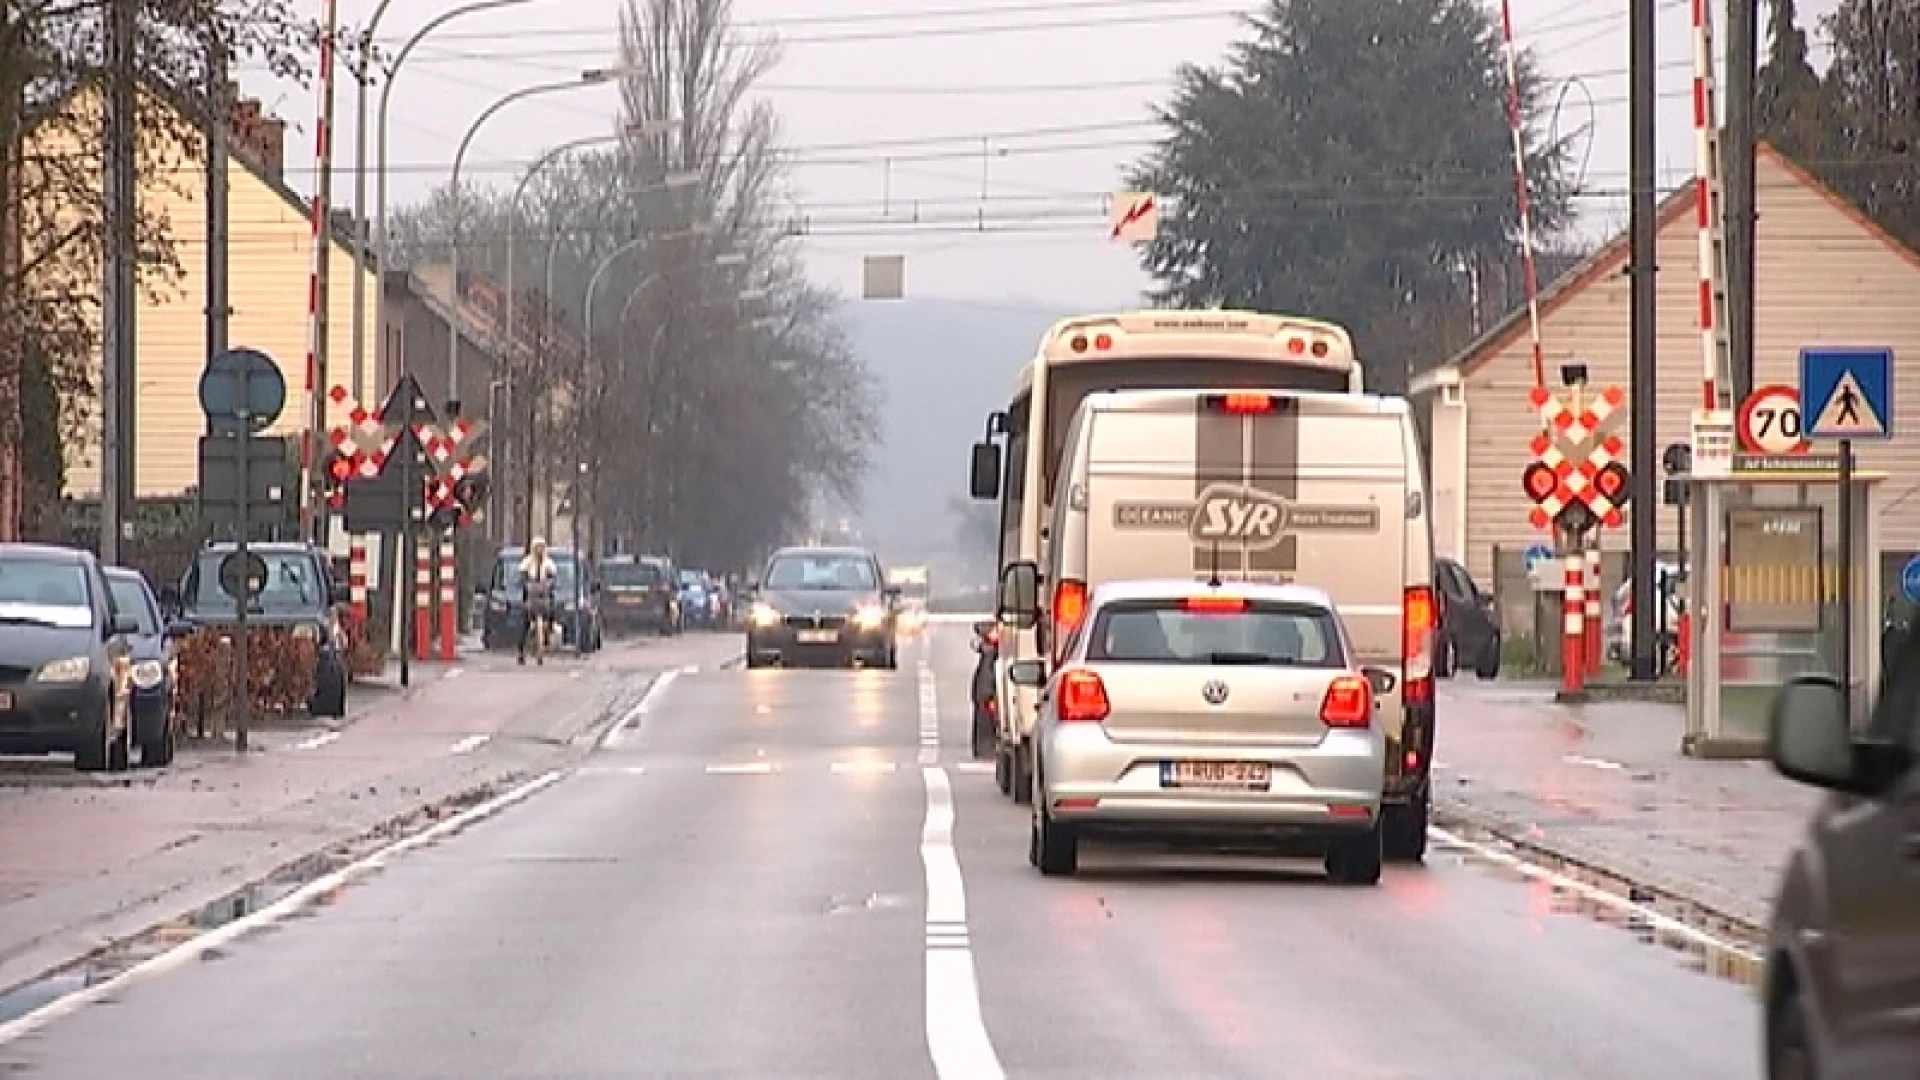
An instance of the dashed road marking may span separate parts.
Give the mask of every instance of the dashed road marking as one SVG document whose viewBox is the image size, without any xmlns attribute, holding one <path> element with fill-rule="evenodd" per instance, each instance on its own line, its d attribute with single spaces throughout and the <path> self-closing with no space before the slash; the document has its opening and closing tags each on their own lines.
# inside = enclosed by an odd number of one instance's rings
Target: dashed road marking
<svg viewBox="0 0 1920 1080">
<path fill-rule="evenodd" d="M 924 766 L 938 763 L 940 739 L 937 683 L 927 657 L 923 652 L 918 667 L 919 735 L 921 748 L 917 762 Z"/>
<path fill-rule="evenodd" d="M 717 775 L 750 775 L 767 774 L 777 771 L 777 767 L 774 763 L 763 761 L 755 762 L 718 764 L 710 764 L 705 767 L 705 773 Z"/>
<path fill-rule="evenodd" d="M 623 766 L 599 765 L 586 765 L 576 770 L 576 775 L 589 776 L 635 776 L 644 774 L 646 767 L 637 765 Z"/>
<path fill-rule="evenodd" d="M 1005 1076 L 981 1015 L 979 989 L 968 936 L 964 880 L 953 844 L 954 806 L 948 774 L 939 767 L 924 767 L 926 810 L 920 848 L 926 882 L 924 1024 L 931 1059 L 938 1077 L 995 1080 Z"/>
<path fill-rule="evenodd" d="M 453 666 L 443 673 L 443 678 L 448 679 L 452 679 L 461 676 L 464 672 L 464 668 L 457 666 Z"/>
<path fill-rule="evenodd" d="M 489 741 L 491 736 L 487 734 L 477 734 L 460 740 L 451 747 L 451 754 L 465 754 L 477 749 Z"/>
<path fill-rule="evenodd" d="M 957 772 L 976 775 L 991 774 L 996 770 L 993 762 L 977 761 L 964 761 L 956 763 L 953 767 Z"/>
<path fill-rule="evenodd" d="M 1589 757 L 1573 754 L 1567 754 L 1561 759 L 1565 763 L 1608 771 L 1619 771 L 1626 767 L 1620 763 L 1609 760 Z"/>
<path fill-rule="evenodd" d="M 329 730 L 310 737 L 289 747 L 290 751 L 305 751 L 317 749 L 338 740 L 341 736 L 341 732 Z"/>
</svg>

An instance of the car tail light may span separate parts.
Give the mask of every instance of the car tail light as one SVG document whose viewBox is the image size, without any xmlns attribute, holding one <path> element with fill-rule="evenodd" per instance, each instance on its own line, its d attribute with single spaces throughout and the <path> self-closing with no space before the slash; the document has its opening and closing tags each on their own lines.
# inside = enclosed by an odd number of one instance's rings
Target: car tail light
<svg viewBox="0 0 1920 1080">
<path fill-rule="evenodd" d="M 1372 689 L 1366 679 L 1356 676 L 1344 675 L 1335 678 L 1328 686 L 1321 708 L 1321 720 L 1328 728 L 1351 729 L 1368 727 L 1372 711 Z"/>
<path fill-rule="evenodd" d="M 1432 670 L 1437 613 L 1433 590 L 1425 585 L 1405 589 L 1403 607 L 1403 701 L 1410 704 L 1432 701 Z"/>
<path fill-rule="evenodd" d="M 1272 395 L 1255 393 L 1230 393 L 1213 397 L 1210 402 L 1214 407 L 1231 415 L 1260 415 L 1272 412 L 1276 407 L 1276 400 Z"/>
<path fill-rule="evenodd" d="M 1062 657 L 1066 642 L 1085 617 L 1087 602 L 1087 588 L 1085 582 L 1069 579 L 1060 581 L 1053 595 L 1051 635 L 1054 643 L 1054 659 L 1057 664 Z"/>
<path fill-rule="evenodd" d="M 1062 675 L 1058 690 L 1057 718 L 1061 723 L 1102 722 L 1110 714 L 1110 705 L 1103 683 L 1095 672 L 1084 670 L 1071 670 Z"/>
<path fill-rule="evenodd" d="M 1181 610 L 1190 613 L 1211 614 L 1240 613 L 1246 611 L 1249 603 L 1245 598 L 1237 597 L 1202 596 L 1185 598 L 1181 603 Z"/>
</svg>

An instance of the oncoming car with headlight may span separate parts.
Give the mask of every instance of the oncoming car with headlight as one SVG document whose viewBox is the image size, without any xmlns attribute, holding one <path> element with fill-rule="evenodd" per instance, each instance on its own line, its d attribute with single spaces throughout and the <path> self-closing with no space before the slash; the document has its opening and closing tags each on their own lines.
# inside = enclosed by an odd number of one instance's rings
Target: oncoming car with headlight
<svg viewBox="0 0 1920 1080">
<path fill-rule="evenodd" d="M 1032 795 L 1030 861 L 1046 875 L 1074 873 L 1082 841 L 1090 837 L 1322 857 L 1329 876 L 1337 882 L 1370 885 L 1380 880 L 1383 856 L 1381 816 L 1388 744 L 1378 698 L 1394 689 L 1395 673 L 1357 663 L 1351 638 L 1327 593 L 1305 586 L 1187 581 L 1110 583 L 1095 588 L 1086 618 L 1072 631 L 1049 678 L 1038 660 L 1020 660 L 1011 673 L 1015 685 L 1040 691 Z M 1037 578 L 1030 563 L 1011 566 L 1002 606 L 1018 623 L 1038 616 Z"/>
<path fill-rule="evenodd" d="M 263 629 L 283 628 L 316 643 L 314 688 L 307 710 L 315 717 L 345 716 L 348 680 L 345 634 L 338 617 L 337 605 L 345 599 L 337 582 L 332 578 L 325 553 L 307 544 L 278 542 L 249 544 L 248 552 L 260 559 L 266 570 L 264 586 L 249 606 L 248 626 Z M 178 599 L 184 622 L 168 628 L 170 634 L 181 634 L 203 626 L 229 627 L 237 621 L 237 602 L 221 582 L 220 568 L 223 560 L 237 549 L 230 542 L 203 546 L 179 587 Z"/>
<path fill-rule="evenodd" d="M 808 660 L 891 668 L 897 667 L 896 622 L 897 590 L 888 586 L 878 558 L 865 549 L 837 547 L 795 547 L 779 550 L 769 560 L 760 581 L 749 585 L 754 598 L 748 609 L 745 655 L 748 667 L 762 667 L 774 662 L 789 665 Z"/>
<path fill-rule="evenodd" d="M 174 688 L 177 684 L 177 668 L 171 638 L 166 631 L 156 596 L 142 572 L 124 567 L 106 567 L 104 573 L 117 613 L 132 619 L 137 628 L 128 635 L 132 695 L 131 702 L 133 737 L 141 752 L 141 765 L 149 767 L 164 766 L 172 761 L 177 746 L 171 720 Z"/>
</svg>

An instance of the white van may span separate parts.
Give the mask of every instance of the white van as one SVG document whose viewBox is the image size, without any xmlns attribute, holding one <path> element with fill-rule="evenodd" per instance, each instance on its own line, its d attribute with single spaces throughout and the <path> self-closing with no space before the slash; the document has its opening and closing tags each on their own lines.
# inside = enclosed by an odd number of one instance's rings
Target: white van
<svg viewBox="0 0 1920 1080">
<path fill-rule="evenodd" d="M 1132 390 L 1094 393 L 1079 406 L 1070 425 L 1041 567 L 1043 650 L 1054 659 L 1084 617 L 1090 589 L 1105 582 L 1179 576 L 1307 584 L 1330 594 L 1352 635 L 1359 661 L 1399 671 L 1398 684 L 1379 699 L 1379 714 L 1389 721 L 1384 844 L 1388 858 L 1416 860 L 1424 856 L 1434 727 L 1432 667 L 1436 621 L 1431 530 L 1415 424 L 1406 400 L 1365 395 L 1283 391 Z"/>
</svg>

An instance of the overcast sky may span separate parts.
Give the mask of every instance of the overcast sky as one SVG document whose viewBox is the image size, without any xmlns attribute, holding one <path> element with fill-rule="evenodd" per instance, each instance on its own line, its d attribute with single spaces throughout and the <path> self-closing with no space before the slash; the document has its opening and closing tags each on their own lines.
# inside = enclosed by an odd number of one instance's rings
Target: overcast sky
<svg viewBox="0 0 1920 1080">
<path fill-rule="evenodd" d="M 815 223 L 806 251 L 818 279 L 856 293 L 862 254 L 905 254 L 912 295 L 1087 311 L 1133 302 L 1146 283 L 1131 251 L 1106 240 L 1103 197 L 1156 133 L 1147 116 L 1181 63 L 1214 64 L 1244 31 L 1238 16 L 1252 5 L 1208 0 L 734 0 L 740 34 L 780 40 L 782 59 L 762 87 L 781 117 L 797 210 Z M 473 118 L 503 93 L 616 62 L 619 0 L 532 0 L 517 7 L 455 18 L 421 42 L 396 82 L 391 121 L 391 200 L 403 205 L 445 182 L 457 144 Z M 1513 0 L 1517 33 L 1552 78 L 1569 81 L 1558 124 L 1563 132 L 1593 126 L 1583 183 L 1599 195 L 1581 202 L 1586 231 L 1604 234 L 1624 225 L 1624 199 L 1628 146 L 1626 3 L 1622 0 Z M 487 123 L 467 155 L 467 175 L 499 181 L 513 177 L 544 149 L 567 139 L 611 130 L 618 92 L 603 86 L 516 103 Z M 1687 0 L 1659 0 L 1660 146 L 1663 184 L 1678 181 L 1692 169 Z M 289 122 L 287 169 L 296 188 L 311 191 L 316 93 L 249 74 L 242 82 Z M 336 109 L 335 204 L 350 206 L 355 99 L 344 66 Z M 393 0 L 379 34 L 391 49 L 458 0 Z M 362 25 L 378 0 L 340 0 L 342 26 Z M 1808 26 L 1839 0 L 1800 0 Z"/>
</svg>

